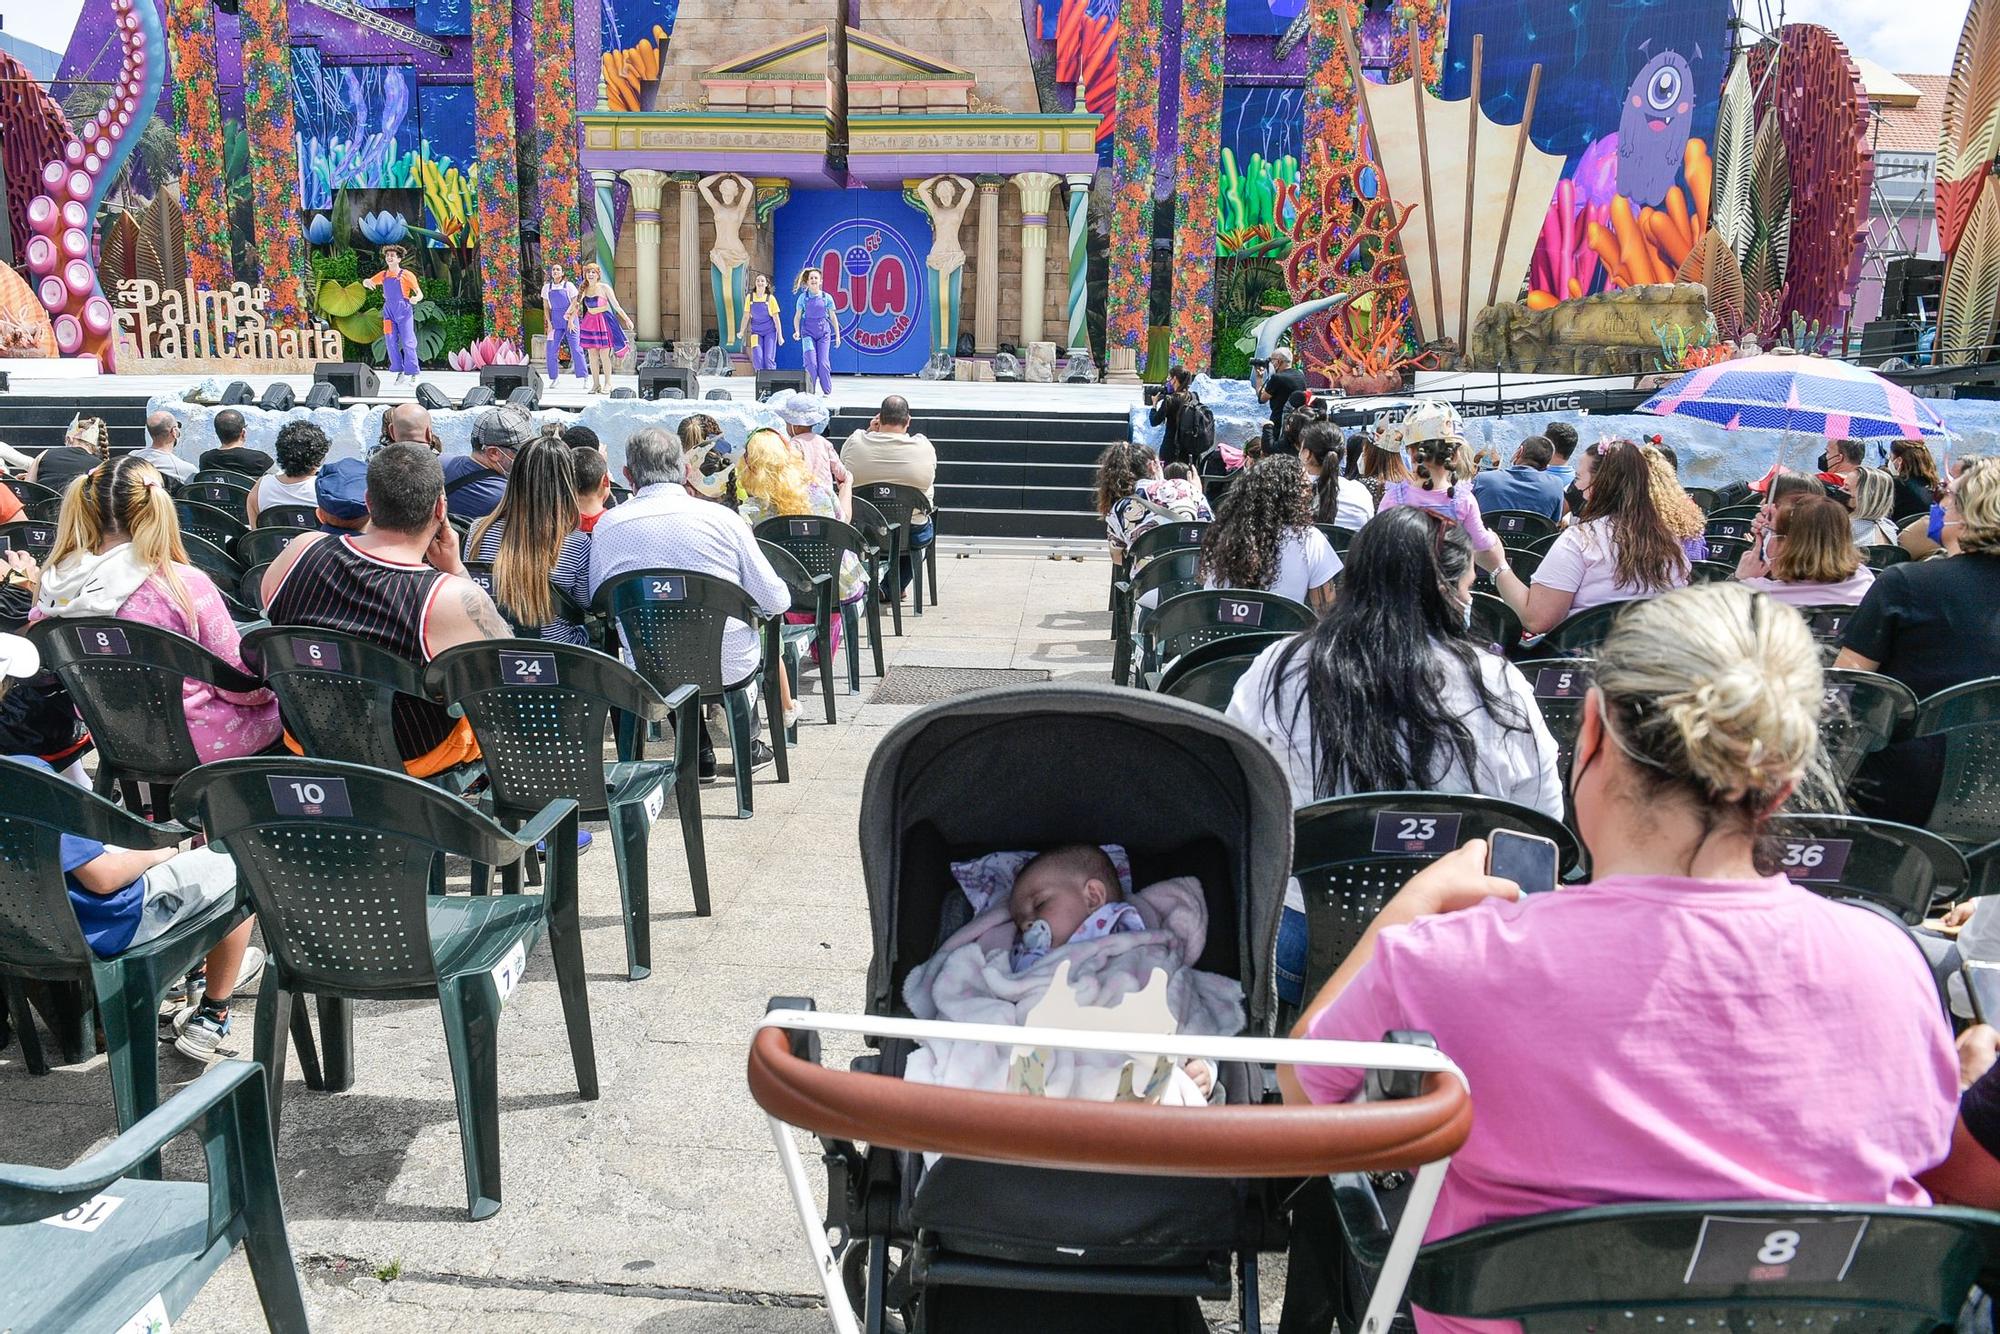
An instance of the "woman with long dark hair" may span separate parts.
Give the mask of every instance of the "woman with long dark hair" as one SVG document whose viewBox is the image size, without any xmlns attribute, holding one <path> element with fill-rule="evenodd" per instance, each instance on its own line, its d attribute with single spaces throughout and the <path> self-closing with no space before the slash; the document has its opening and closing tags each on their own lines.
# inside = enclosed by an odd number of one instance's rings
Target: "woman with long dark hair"
<svg viewBox="0 0 2000 1334">
<path fill-rule="evenodd" d="M 1344 448 L 1338 429 L 1325 419 L 1312 421 L 1300 435 L 1298 457 L 1307 479 L 1313 521 L 1317 524 L 1329 524 L 1358 531 L 1376 513 L 1373 498 L 1359 482 L 1342 475 Z"/>
<path fill-rule="evenodd" d="M 1659 510 L 1653 492 L 1653 468 L 1643 449 L 1630 441 L 1605 442 L 1588 473 L 1588 497 L 1579 522 L 1556 538 L 1537 570 L 1531 587 L 1502 562 L 1494 572 L 1496 590 L 1514 611 L 1529 634 L 1544 634 L 1575 612 L 1608 603 L 1646 597 L 1686 585 L 1691 567 L 1682 542 Z"/>
<path fill-rule="evenodd" d="M 1117 561 L 1141 533 L 1164 521 L 1208 521 L 1214 515 L 1199 485 L 1184 466 L 1177 470 L 1185 475 L 1167 478 L 1153 450 L 1146 445 L 1122 443 L 1112 445 L 1100 456 L 1096 486 L 1096 508 L 1105 521 L 1112 557 Z"/>
<path fill-rule="evenodd" d="M 1270 745 L 1288 774 L 1295 805 L 1356 792 L 1407 790 L 1476 793 L 1508 799 L 1560 818 L 1564 807 L 1555 747 L 1524 676 L 1505 659 L 1480 651 L 1467 627 L 1474 567 L 1469 540 L 1459 524 L 1407 506 L 1382 513 L 1360 530 L 1351 546 L 1340 596 L 1314 629 L 1264 651 L 1238 682 L 1227 713 Z M 1293 890 L 1279 942 L 1280 993 L 1295 999 L 1304 965 L 1303 905 Z"/>
<path fill-rule="evenodd" d="M 518 451 L 499 505 L 492 514 L 476 521 L 465 539 L 467 560 L 491 563 L 493 599 L 516 624 L 537 627 L 541 639 L 588 646 L 590 638 L 581 622 L 561 617 L 553 591 L 560 588 L 578 609 L 589 606 L 589 535 L 580 530 L 572 450 L 560 440 L 544 436 L 530 441 Z"/>
<path fill-rule="evenodd" d="M 1887 465 L 1896 482 L 1891 518 L 1898 524 L 1927 515 L 1933 505 L 1941 501 L 1945 489 L 1929 446 L 1921 440 L 1897 440 L 1891 444 Z"/>
<path fill-rule="evenodd" d="M 1326 538 L 1314 525 L 1307 498 L 1305 475 L 1297 459 L 1277 454 L 1244 468 L 1223 498 L 1219 515 L 1206 532 L 1199 556 L 1200 577 L 1207 588 L 1270 591 L 1321 611 L 1333 601 L 1333 582 L 1343 567 Z"/>
</svg>

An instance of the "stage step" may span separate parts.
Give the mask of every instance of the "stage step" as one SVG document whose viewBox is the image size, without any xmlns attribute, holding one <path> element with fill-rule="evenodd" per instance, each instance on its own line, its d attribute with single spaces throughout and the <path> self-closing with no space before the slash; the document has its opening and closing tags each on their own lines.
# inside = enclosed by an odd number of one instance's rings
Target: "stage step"
<svg viewBox="0 0 2000 1334">
<path fill-rule="evenodd" d="M 40 396 L 0 392 L 0 441 L 32 453 L 47 447 L 60 447 L 70 423 L 79 413 L 102 417 L 110 429 L 114 450 L 136 449 L 142 445 L 147 398 L 138 394 L 128 398 L 96 397 Z"/>
</svg>

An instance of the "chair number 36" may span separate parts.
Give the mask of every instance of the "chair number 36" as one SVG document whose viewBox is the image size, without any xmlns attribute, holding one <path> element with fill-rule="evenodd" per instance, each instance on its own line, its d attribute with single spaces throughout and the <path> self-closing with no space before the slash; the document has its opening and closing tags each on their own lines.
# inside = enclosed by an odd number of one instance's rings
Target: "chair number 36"
<svg viewBox="0 0 2000 1334">
<path fill-rule="evenodd" d="M 1769 1265 L 1788 1264 L 1797 1257 L 1802 1236 L 1796 1231 L 1781 1228 L 1766 1235 L 1762 1246 L 1755 1255 L 1760 1264 Z"/>
<path fill-rule="evenodd" d="M 305 805 L 316 806 L 323 805 L 326 800 L 326 791 L 320 784 L 308 782 L 293 782 L 288 784 L 295 799 Z"/>
<path fill-rule="evenodd" d="M 1817 868 L 1824 862 L 1826 850 L 1823 845 L 1815 843 L 1792 843 L 1786 847 L 1781 864 L 1788 867 L 1799 867 L 1807 869 Z M 1774 1233 L 1773 1236 L 1795 1236 L 1790 1233 Z"/>
<path fill-rule="evenodd" d="M 1418 818 L 1410 817 L 1402 820 L 1396 836 L 1398 839 L 1427 842 L 1435 837 L 1437 821 L 1433 818 Z"/>
</svg>

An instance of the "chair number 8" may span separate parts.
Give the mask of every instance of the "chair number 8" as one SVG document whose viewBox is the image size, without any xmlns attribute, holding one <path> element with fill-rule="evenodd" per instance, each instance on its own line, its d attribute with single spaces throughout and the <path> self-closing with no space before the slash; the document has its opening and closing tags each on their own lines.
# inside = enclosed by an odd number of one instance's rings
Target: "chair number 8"
<svg viewBox="0 0 2000 1334">
<path fill-rule="evenodd" d="M 1787 846 L 1781 865 L 1811 869 L 1819 867 L 1824 862 L 1825 852 L 1824 846 L 1816 843 L 1792 843 Z"/>
<path fill-rule="evenodd" d="M 1760 1264 L 1769 1265 L 1787 1264 L 1796 1258 L 1801 1240 L 1800 1234 L 1794 1230 L 1781 1230 L 1768 1233 L 1756 1256 Z"/>
<path fill-rule="evenodd" d="M 1436 836 L 1436 820 L 1432 818 L 1405 818 L 1396 836 L 1402 840 L 1415 840 L 1428 841 Z"/>
<path fill-rule="evenodd" d="M 101 649 L 109 650 L 111 646 L 111 641 L 109 635 L 104 632 L 100 631 L 94 633 L 95 640 Z"/>
</svg>

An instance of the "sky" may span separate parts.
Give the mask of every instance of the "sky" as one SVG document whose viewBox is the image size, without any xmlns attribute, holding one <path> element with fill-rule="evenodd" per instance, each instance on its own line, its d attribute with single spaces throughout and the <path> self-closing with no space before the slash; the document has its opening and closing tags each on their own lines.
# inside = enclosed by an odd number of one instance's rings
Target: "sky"
<svg viewBox="0 0 2000 1334">
<path fill-rule="evenodd" d="M 1856 52 L 1895 72 L 1948 73 L 1969 0 L 1783 0 L 1786 21 L 1817 22 L 1832 29 Z M 65 48 L 83 0 L 0 0 L 0 28 L 15 36 L 58 51 Z M 1765 3 L 1775 12 L 1780 0 L 1746 0 L 1746 8 L 1754 13 Z"/>
</svg>

